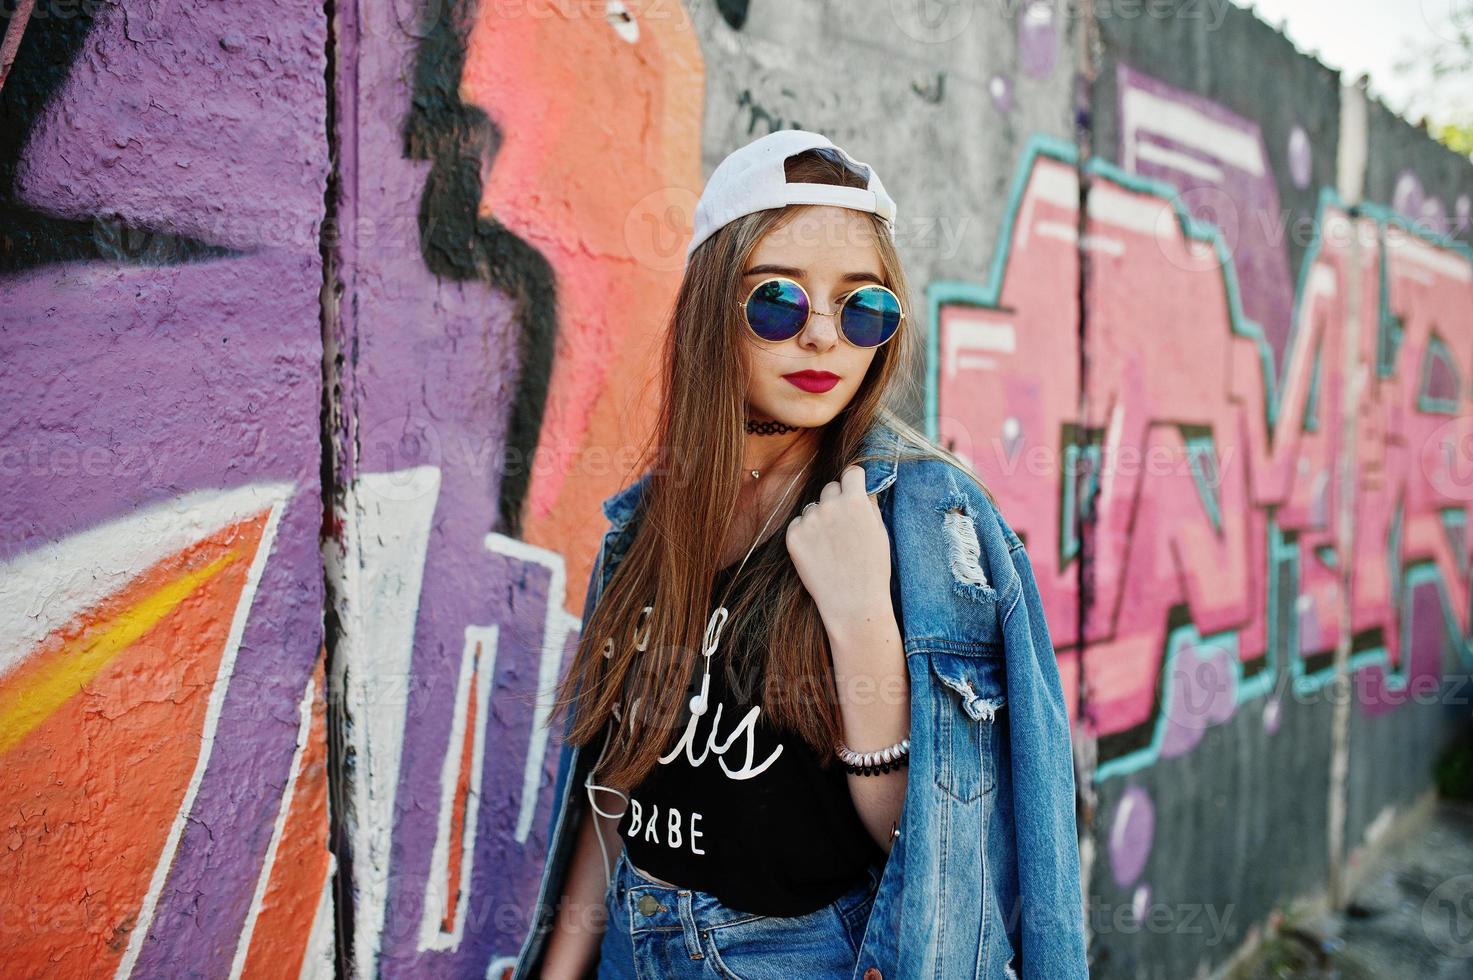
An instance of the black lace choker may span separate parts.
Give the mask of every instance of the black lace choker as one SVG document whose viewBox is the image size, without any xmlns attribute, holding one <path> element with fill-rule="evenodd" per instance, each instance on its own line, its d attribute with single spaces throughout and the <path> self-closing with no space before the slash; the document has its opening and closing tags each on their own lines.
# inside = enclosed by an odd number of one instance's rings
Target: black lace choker
<svg viewBox="0 0 1473 980">
<path fill-rule="evenodd" d="M 788 425 L 775 420 L 769 421 L 755 421 L 749 418 L 745 422 L 747 433 L 752 434 L 765 435 L 782 434 L 795 431 L 803 427 Z"/>
</svg>

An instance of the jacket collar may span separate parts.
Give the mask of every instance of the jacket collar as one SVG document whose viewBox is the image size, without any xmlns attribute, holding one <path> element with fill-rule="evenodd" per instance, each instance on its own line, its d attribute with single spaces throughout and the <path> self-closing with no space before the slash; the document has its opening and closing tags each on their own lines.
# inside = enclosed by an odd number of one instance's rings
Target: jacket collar
<svg viewBox="0 0 1473 980">
<path fill-rule="evenodd" d="M 873 455 L 878 458 L 865 460 L 860 464 L 866 472 L 866 493 L 873 494 L 888 487 L 895 478 L 899 452 L 899 437 L 892 427 L 882 420 L 877 420 L 861 443 L 861 455 Z M 634 518 L 642 494 L 650 479 L 650 474 L 647 470 L 636 482 L 603 500 L 602 511 L 615 531 L 622 530 Z"/>
</svg>

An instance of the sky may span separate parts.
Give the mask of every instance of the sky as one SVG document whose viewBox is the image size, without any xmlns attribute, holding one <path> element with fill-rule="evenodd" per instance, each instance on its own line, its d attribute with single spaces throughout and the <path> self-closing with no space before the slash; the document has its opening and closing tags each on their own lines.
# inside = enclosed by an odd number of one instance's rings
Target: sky
<svg viewBox="0 0 1473 980">
<path fill-rule="evenodd" d="M 1426 79 L 1401 77 L 1394 72 L 1396 62 L 1424 46 L 1452 34 L 1450 26 L 1455 5 L 1473 11 L 1473 0 L 1253 0 L 1237 0 L 1238 5 L 1253 9 L 1262 20 L 1281 29 L 1299 49 L 1343 73 L 1348 83 L 1362 72 L 1369 72 L 1371 90 L 1388 106 L 1415 122 L 1425 113 L 1434 123 L 1473 116 L 1473 78 L 1441 82 L 1431 94 L 1424 90 Z"/>
</svg>

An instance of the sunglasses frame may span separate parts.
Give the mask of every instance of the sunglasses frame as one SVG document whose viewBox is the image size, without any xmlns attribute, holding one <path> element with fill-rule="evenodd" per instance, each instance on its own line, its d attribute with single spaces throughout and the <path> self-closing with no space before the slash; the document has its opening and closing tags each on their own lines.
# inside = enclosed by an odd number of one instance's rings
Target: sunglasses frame
<svg viewBox="0 0 1473 980">
<path fill-rule="evenodd" d="M 881 289 L 893 297 L 899 310 L 900 319 L 891 335 L 876 345 L 856 345 L 848 336 L 840 318 L 837 324 L 837 333 L 847 343 L 859 349 L 878 349 L 898 335 L 905 322 L 906 312 L 897 294 L 888 287 L 878 283 L 863 283 L 844 295 L 838 304 L 838 309 L 829 313 L 821 313 L 815 310 L 812 299 L 800 281 L 786 276 L 770 276 L 752 286 L 744 299 L 738 302 L 743 321 L 752 336 L 765 343 L 780 343 L 791 339 L 801 333 L 807 326 L 807 317 L 792 336 L 776 341 L 763 337 L 753 328 L 747 315 L 747 305 L 756 291 L 771 282 L 779 280 L 793 283 L 803 295 L 808 307 L 808 318 L 815 316 L 826 316 L 841 317 L 850 299 L 865 289 Z"/>
</svg>

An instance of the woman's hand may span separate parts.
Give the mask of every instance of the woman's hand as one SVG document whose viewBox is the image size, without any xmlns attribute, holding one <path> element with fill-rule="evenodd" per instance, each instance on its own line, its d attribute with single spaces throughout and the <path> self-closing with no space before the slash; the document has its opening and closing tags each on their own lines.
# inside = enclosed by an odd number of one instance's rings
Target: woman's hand
<svg viewBox="0 0 1473 980">
<path fill-rule="evenodd" d="M 789 523 L 786 532 L 786 547 L 803 583 L 814 600 L 830 637 L 857 635 L 870 628 L 895 621 L 890 592 L 891 569 L 889 536 L 876 499 L 866 492 L 864 469 L 853 463 L 840 474 L 840 479 L 824 486 L 815 505 L 809 505 Z"/>
<path fill-rule="evenodd" d="M 865 492 L 865 473 L 859 465 L 851 465 L 822 489 L 818 503 L 788 525 L 785 542 L 802 581 L 818 607 L 829 638 L 845 744 L 858 751 L 873 751 L 893 744 L 908 734 L 910 722 L 910 693 L 906 662 L 890 591 L 891 564 L 889 536 L 876 500 Z M 848 783 L 855 808 L 873 839 L 888 854 L 894 842 L 889 828 L 900 818 L 908 775 L 906 768 L 879 775 L 848 775 Z"/>
</svg>

